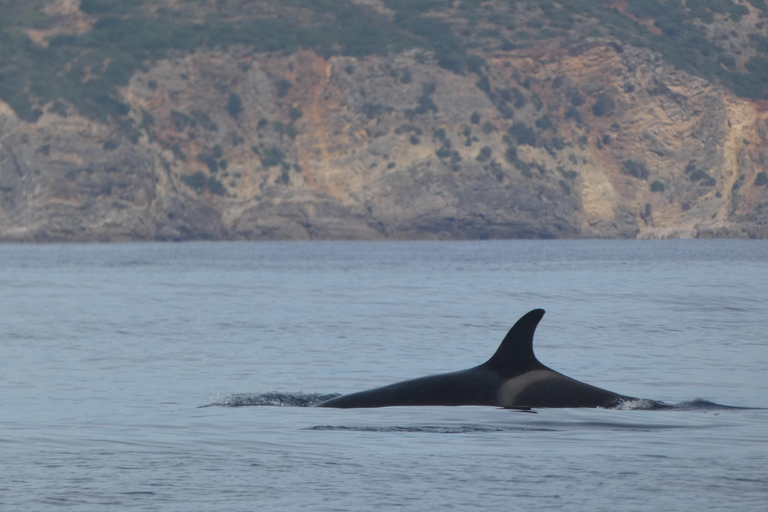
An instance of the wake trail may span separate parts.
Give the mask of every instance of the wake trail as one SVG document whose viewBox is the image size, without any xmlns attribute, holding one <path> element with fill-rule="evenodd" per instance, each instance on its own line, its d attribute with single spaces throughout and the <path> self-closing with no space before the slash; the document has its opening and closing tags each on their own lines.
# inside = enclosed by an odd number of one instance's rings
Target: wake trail
<svg viewBox="0 0 768 512">
<path fill-rule="evenodd" d="M 328 400 L 341 396 L 341 394 L 335 393 L 271 392 L 266 393 L 237 393 L 225 396 L 201 407 L 248 407 L 261 406 L 284 407 L 311 407 Z M 610 409 L 638 411 L 642 410 L 655 411 L 715 411 L 766 410 L 764 408 L 723 405 L 703 399 L 694 399 L 680 402 L 676 404 L 670 404 L 660 401 L 645 399 L 625 401 Z M 511 408 L 511 410 L 518 410 L 533 412 L 539 408 Z"/>
</svg>

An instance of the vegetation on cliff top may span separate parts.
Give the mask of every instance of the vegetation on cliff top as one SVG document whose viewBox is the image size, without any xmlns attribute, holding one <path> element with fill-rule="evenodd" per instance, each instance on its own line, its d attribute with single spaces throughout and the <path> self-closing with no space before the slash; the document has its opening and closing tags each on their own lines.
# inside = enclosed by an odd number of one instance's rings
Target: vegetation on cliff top
<svg viewBox="0 0 768 512">
<path fill-rule="evenodd" d="M 768 28 L 763 20 L 768 10 L 765 0 L 701 0 L 693 3 L 680 0 L 498 0 L 492 1 L 470 0 L 383 0 L 390 16 L 348 0 L 185 0 L 177 2 L 130 0 L 81 0 L 80 9 L 92 28 L 78 34 L 60 27 L 60 16 L 47 15 L 49 0 L 0 0 L 0 98 L 11 106 L 22 119 L 35 122 L 47 104 L 64 113 L 60 99 L 74 106 L 80 113 L 97 120 L 130 123 L 126 118 L 130 107 L 120 102 L 117 92 L 137 70 L 174 52 L 191 52 L 201 48 L 224 48 L 240 44 L 256 52 L 291 52 L 308 47 L 326 56 L 337 54 L 357 56 L 395 52 L 415 47 L 433 52 L 439 65 L 456 73 L 475 72 L 482 76 L 484 52 L 509 51 L 555 39 L 567 45 L 592 37 L 606 37 L 637 46 L 648 47 L 679 68 L 730 87 L 739 96 L 761 98 L 768 94 Z M 48 30 L 43 44 L 36 44 L 29 38 L 29 29 Z M 611 109 L 608 100 L 598 107 L 597 116 Z"/>
</svg>

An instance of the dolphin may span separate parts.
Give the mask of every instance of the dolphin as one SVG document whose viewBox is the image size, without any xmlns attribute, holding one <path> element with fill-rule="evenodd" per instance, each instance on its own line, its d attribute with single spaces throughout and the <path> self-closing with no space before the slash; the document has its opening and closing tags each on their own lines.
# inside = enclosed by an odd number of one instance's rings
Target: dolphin
<svg viewBox="0 0 768 512">
<path fill-rule="evenodd" d="M 521 317 L 510 330 L 493 356 L 486 362 L 476 367 L 460 371 L 423 377 L 373 389 L 341 396 L 319 403 L 317 407 L 348 408 L 373 408 L 395 406 L 455 406 L 468 405 L 491 406 L 514 409 L 549 408 L 610 408 L 638 398 L 622 395 L 575 380 L 551 369 L 539 362 L 533 352 L 533 341 L 534 331 L 545 313 L 544 309 L 535 309 Z"/>
</svg>

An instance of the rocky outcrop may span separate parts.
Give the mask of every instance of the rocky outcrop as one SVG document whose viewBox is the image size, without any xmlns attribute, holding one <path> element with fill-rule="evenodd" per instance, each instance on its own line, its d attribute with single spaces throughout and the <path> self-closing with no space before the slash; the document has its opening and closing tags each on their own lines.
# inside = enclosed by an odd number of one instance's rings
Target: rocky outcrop
<svg viewBox="0 0 768 512">
<path fill-rule="evenodd" d="M 538 46 L 486 54 L 483 71 L 461 75 L 439 67 L 431 53 L 417 50 L 386 56 L 325 58 L 307 49 L 290 55 L 253 53 L 244 48 L 176 55 L 134 75 L 121 94 L 131 111 L 122 123 L 103 124 L 81 117 L 70 104 L 50 104 L 37 122 L 19 121 L 11 109 L 0 102 L 0 239 L 7 241 L 91 241 L 221 239 L 360 239 L 757 237 L 768 237 L 767 116 L 763 103 L 738 99 L 727 91 L 669 66 L 650 51 L 597 39 L 568 46 Z"/>
</svg>

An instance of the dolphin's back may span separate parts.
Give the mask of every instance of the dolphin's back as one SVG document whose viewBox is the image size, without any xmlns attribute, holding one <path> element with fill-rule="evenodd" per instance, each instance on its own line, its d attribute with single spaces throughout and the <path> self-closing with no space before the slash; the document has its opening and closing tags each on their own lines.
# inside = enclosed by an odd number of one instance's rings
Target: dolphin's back
<svg viewBox="0 0 768 512">
<path fill-rule="evenodd" d="M 373 389 L 349 394 L 329 400 L 318 405 L 320 407 L 349 408 L 367 408 L 397 406 L 429 406 L 486 405 L 490 406 L 495 405 L 499 387 L 503 383 L 503 379 L 493 372 L 479 367 L 467 370 L 418 378 Z"/>
<path fill-rule="evenodd" d="M 633 398 L 617 394 L 613 392 L 575 380 L 545 367 L 524 373 L 512 379 L 508 379 L 499 387 L 496 399 L 496 405 L 507 408 L 552 408 L 575 407 L 614 407 L 625 401 L 633 400 Z"/>
</svg>

